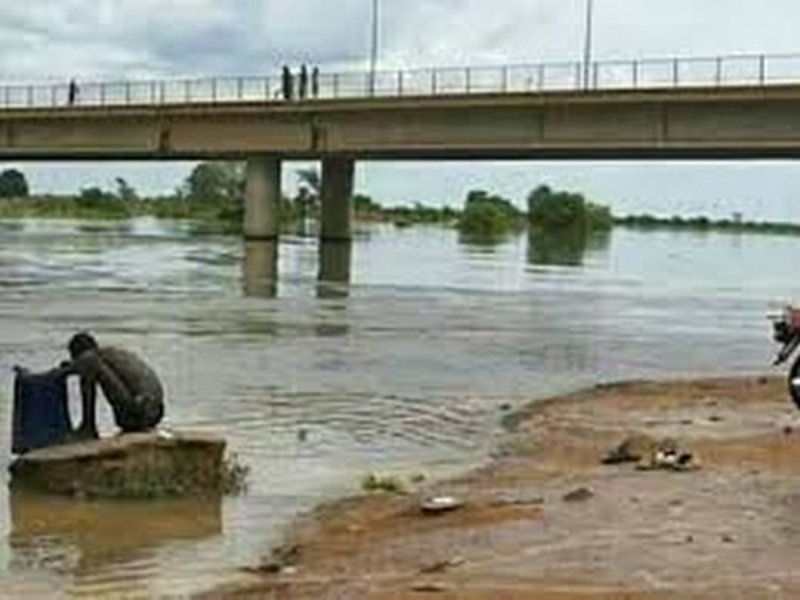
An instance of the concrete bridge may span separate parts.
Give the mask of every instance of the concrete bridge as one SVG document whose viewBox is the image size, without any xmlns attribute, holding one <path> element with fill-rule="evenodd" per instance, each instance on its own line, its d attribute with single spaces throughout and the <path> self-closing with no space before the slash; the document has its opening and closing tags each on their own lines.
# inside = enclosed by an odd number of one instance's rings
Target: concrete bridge
<svg viewBox="0 0 800 600">
<path fill-rule="evenodd" d="M 351 239 L 351 198 L 355 161 L 362 159 L 682 159 L 793 158 L 800 156 L 800 56 L 786 56 L 747 56 L 592 63 L 588 83 L 584 64 L 571 63 L 370 73 L 324 74 L 293 91 L 294 100 L 286 100 L 280 78 L 233 78 L 171 81 L 79 82 L 74 95 L 64 83 L 46 86 L 19 85 L 0 87 L 0 160 L 134 160 L 238 159 L 247 161 L 245 236 L 252 241 L 278 238 L 281 161 L 289 158 L 322 160 L 322 241 L 345 241 Z"/>
</svg>

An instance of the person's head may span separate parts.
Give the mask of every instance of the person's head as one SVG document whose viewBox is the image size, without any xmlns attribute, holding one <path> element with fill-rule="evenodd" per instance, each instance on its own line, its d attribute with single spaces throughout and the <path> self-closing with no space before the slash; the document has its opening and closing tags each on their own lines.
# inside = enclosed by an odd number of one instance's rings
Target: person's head
<svg viewBox="0 0 800 600">
<path fill-rule="evenodd" d="M 93 336 L 87 332 L 81 332 L 74 335 L 69 342 L 68 347 L 69 352 L 72 359 L 76 359 L 84 353 L 84 352 L 98 348 L 97 342 Z"/>
</svg>

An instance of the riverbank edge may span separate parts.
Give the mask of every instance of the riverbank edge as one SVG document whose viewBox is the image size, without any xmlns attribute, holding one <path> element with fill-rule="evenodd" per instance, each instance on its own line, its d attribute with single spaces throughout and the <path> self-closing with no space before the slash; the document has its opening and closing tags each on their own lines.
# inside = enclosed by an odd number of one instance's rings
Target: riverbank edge
<svg viewBox="0 0 800 600">
<path fill-rule="evenodd" d="M 461 474 L 447 480 L 425 484 L 405 495 L 387 494 L 357 494 L 325 502 L 308 512 L 297 516 L 287 528 L 281 544 L 259 565 L 242 569 L 247 578 L 202 594 L 196 597 L 221 599 L 273 597 L 294 600 L 307 600 L 330 597 L 326 593 L 332 579 L 336 585 L 345 577 L 361 576 L 374 581 L 367 568 L 335 576 L 306 572 L 307 562 L 303 550 L 305 545 L 341 527 L 341 523 L 353 515 L 385 511 L 397 513 L 398 507 L 416 503 L 433 489 L 468 490 L 481 487 L 480 480 L 490 473 L 502 470 L 503 466 L 518 459 L 529 450 L 520 449 L 517 438 L 523 426 L 538 417 L 573 405 L 591 403 L 608 394 L 627 394 L 654 387 L 658 389 L 691 388 L 756 386 L 768 389 L 775 395 L 785 396 L 785 379 L 773 374 L 755 374 L 703 377 L 681 377 L 670 379 L 636 379 L 597 384 L 554 396 L 541 398 L 528 402 L 501 418 L 502 432 L 495 451 L 482 464 L 469 468 Z M 645 590 L 614 590 L 609 597 L 597 590 L 588 594 L 554 591 L 543 581 L 543 585 L 520 595 L 509 595 L 508 598 L 537 598 L 557 600 L 579 598 L 618 598 L 619 593 L 630 599 L 673 598 L 670 594 L 651 593 Z M 510 519 L 524 515 L 534 518 L 541 512 L 537 499 L 534 506 L 513 503 Z M 382 593 L 352 594 L 353 598 L 374 598 L 417 597 L 417 592 L 410 593 L 407 587 L 398 592 L 399 596 Z M 427 590 L 422 585 L 418 591 L 422 595 L 433 593 L 441 598 L 461 598 L 461 595 L 442 595 L 448 588 L 432 583 Z M 470 527 L 469 514 L 465 522 L 452 524 L 458 529 Z M 789 408 L 788 402 L 782 397 L 777 402 L 777 407 Z M 600 454 L 591 459 L 599 464 Z M 470 598 L 485 598 L 480 595 L 469 595 Z M 304 573 L 303 578 L 297 578 L 296 573 Z M 634 430 L 623 423 L 623 429 Z M 376 541 L 381 532 L 376 530 Z"/>
</svg>

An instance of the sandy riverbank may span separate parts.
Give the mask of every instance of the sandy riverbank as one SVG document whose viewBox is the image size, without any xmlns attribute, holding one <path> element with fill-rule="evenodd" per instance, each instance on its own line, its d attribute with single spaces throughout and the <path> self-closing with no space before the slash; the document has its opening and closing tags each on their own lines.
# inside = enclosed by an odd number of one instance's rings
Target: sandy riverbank
<svg viewBox="0 0 800 600">
<path fill-rule="evenodd" d="M 320 510 L 299 522 L 284 549 L 293 549 L 285 563 L 292 565 L 279 574 L 253 573 L 239 587 L 213 592 L 208 598 L 344 599 L 409 600 L 420 598 L 486 600 L 547 600 L 800 598 L 800 575 L 796 558 L 800 553 L 800 430 L 790 429 L 798 416 L 787 398 L 784 380 L 751 378 L 680 382 L 619 384 L 537 403 L 515 416 L 506 442 L 490 465 L 456 480 L 421 488 L 408 495 L 380 495 L 346 500 Z M 602 465 L 599 460 L 630 433 L 674 438 L 700 458 L 702 468 L 691 472 L 641 471 L 632 464 Z M 422 516 L 417 508 L 420 498 L 433 493 L 455 494 L 467 500 L 464 508 L 441 517 Z M 565 494 L 586 487 L 591 497 L 575 502 L 564 501 Z"/>
</svg>

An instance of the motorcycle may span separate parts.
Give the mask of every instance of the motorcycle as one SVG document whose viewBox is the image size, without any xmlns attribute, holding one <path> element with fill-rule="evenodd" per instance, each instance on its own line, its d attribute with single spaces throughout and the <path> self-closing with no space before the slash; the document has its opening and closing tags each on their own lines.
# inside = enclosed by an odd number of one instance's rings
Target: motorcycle
<svg viewBox="0 0 800 600">
<path fill-rule="evenodd" d="M 800 344 L 800 309 L 787 306 L 780 315 L 770 317 L 773 322 L 773 340 L 783 344 L 772 365 L 776 366 L 782 364 L 792 356 Z M 796 406 L 800 409 L 800 354 L 791 366 L 788 376 L 788 389 L 791 397 Z"/>
</svg>

